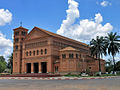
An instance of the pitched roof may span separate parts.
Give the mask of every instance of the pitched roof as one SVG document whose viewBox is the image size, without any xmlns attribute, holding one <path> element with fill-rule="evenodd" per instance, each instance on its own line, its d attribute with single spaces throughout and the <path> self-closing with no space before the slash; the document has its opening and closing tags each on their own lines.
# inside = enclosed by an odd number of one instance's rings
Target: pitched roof
<svg viewBox="0 0 120 90">
<path fill-rule="evenodd" d="M 32 29 L 36 28 L 48 34 L 49 35 L 63 39 L 68 40 L 73 42 L 78 43 L 80 44 L 88 47 L 88 45 L 84 43 L 71 39 L 57 34 L 53 33 L 43 29 L 36 27 L 35 27 Z"/>
<path fill-rule="evenodd" d="M 23 29 L 28 31 L 29 30 L 21 26 L 12 30 L 14 30 L 14 31 L 19 29 Z"/>
<path fill-rule="evenodd" d="M 80 51 L 72 47 L 66 47 L 60 50 L 61 51 Z"/>
</svg>

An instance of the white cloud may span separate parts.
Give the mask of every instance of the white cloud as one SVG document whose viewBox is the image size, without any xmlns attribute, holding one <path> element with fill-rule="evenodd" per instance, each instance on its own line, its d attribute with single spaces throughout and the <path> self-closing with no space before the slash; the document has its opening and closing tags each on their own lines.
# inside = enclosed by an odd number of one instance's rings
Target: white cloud
<svg viewBox="0 0 120 90">
<path fill-rule="evenodd" d="M 12 20 L 12 14 L 8 9 L 4 10 L 5 9 L 0 9 L 0 26 L 2 26 L 6 24 L 11 22 Z"/>
<path fill-rule="evenodd" d="M 110 23 L 106 23 L 105 25 L 100 24 L 103 22 L 103 18 L 101 14 L 99 13 L 95 14 L 95 18 L 92 20 L 87 19 L 81 20 L 80 19 L 79 24 L 76 24 L 75 22 L 77 18 L 78 20 L 80 16 L 78 8 L 78 3 L 76 1 L 72 0 L 68 0 L 69 7 L 67 11 L 66 9 L 67 16 L 65 20 L 63 20 L 61 25 L 60 29 L 57 30 L 57 34 L 62 34 L 60 35 L 66 36 L 73 39 L 84 42 L 88 43 L 92 38 L 94 38 L 99 35 L 100 36 L 104 36 L 113 29 L 113 27 Z"/>
<path fill-rule="evenodd" d="M 0 55 L 3 55 L 6 59 L 8 55 L 9 56 L 11 54 L 12 50 L 13 44 L 11 40 L 6 38 L 5 35 L 4 36 L 1 32 L 0 35 Z"/>
<path fill-rule="evenodd" d="M 118 54 L 117 54 L 115 58 L 116 62 L 119 61 L 120 61 L 120 53 Z"/>
<path fill-rule="evenodd" d="M 104 7 L 111 5 L 112 4 L 108 1 L 103 1 L 99 4 Z"/>
</svg>

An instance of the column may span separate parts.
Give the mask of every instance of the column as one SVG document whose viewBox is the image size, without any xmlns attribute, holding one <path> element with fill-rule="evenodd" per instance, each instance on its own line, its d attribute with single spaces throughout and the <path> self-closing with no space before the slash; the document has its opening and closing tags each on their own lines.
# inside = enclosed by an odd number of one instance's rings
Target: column
<svg viewBox="0 0 120 90">
<path fill-rule="evenodd" d="M 32 62 L 31 65 L 31 73 L 34 73 L 34 67 Z"/>
<path fill-rule="evenodd" d="M 41 71 L 41 62 L 39 62 L 39 73 L 43 73 Z"/>
<path fill-rule="evenodd" d="M 24 72 L 27 73 L 27 63 L 23 64 L 25 65 Z"/>
</svg>

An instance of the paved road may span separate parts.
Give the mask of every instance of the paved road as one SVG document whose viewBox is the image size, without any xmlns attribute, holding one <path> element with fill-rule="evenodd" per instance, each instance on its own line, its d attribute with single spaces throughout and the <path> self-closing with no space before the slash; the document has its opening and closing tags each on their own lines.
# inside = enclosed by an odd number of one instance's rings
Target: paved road
<svg viewBox="0 0 120 90">
<path fill-rule="evenodd" d="M 110 79 L 104 79 L 88 80 L 0 80 L 0 90 L 120 90 L 120 78 L 112 78 Z"/>
</svg>

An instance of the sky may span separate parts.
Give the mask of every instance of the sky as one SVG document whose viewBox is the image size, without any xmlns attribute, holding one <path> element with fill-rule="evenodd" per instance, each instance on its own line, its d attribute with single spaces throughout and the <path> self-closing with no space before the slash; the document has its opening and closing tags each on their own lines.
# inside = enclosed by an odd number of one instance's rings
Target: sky
<svg viewBox="0 0 120 90">
<path fill-rule="evenodd" d="M 6 57 L 6 58 L 12 53 L 13 41 L 13 29 L 16 28 L 20 26 L 20 22 L 22 22 L 22 26 L 30 30 L 28 31 L 31 31 L 34 26 L 36 26 L 55 33 L 74 39 L 88 44 L 92 38 L 94 38 L 99 35 L 100 36 L 104 36 L 108 33 L 112 31 L 113 32 L 117 32 L 120 36 L 120 17 L 119 19 L 120 14 L 119 9 L 120 11 L 120 0 L 0 0 L 0 55 L 2 55 Z M 120 57 L 118 54 L 115 59 L 119 59 Z"/>
</svg>

